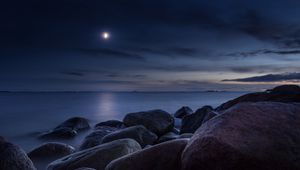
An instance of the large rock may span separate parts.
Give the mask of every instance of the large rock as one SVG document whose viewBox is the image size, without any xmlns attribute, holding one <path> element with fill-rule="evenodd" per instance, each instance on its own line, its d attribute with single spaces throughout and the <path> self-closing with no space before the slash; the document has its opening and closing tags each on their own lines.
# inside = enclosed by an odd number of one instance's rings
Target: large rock
<svg viewBox="0 0 300 170">
<path fill-rule="evenodd" d="M 86 136 L 79 148 L 79 150 L 83 150 L 89 148 L 99 145 L 102 143 L 102 138 L 107 135 L 117 130 L 117 129 L 113 127 L 103 126 L 99 126 L 98 125 L 97 130 L 93 131 L 93 132 Z"/>
<path fill-rule="evenodd" d="M 180 131 L 181 135 L 183 133 L 193 133 L 205 122 L 211 118 L 217 115 L 214 111 L 213 113 L 213 108 L 210 106 L 203 106 L 202 108 L 198 109 L 195 113 L 185 116 L 182 121 L 182 125 Z"/>
<path fill-rule="evenodd" d="M 152 147 L 134 153 L 120 158 L 113 161 L 107 166 L 105 170 L 180 170 L 180 164 L 181 154 L 183 150 L 186 145 L 188 140 L 184 139 L 179 139 L 181 140 L 175 140 L 156 145 Z"/>
<path fill-rule="evenodd" d="M 24 151 L 19 147 L 13 144 L 8 142 L 2 137 L 0 137 L 0 169 L 3 170 L 36 170 L 32 162 L 28 157 Z"/>
<path fill-rule="evenodd" d="M 67 156 L 57 160 L 49 164 L 47 168 L 49 170 L 72 170 L 77 168 L 86 167 L 93 168 L 99 170 L 104 170 L 107 165 L 108 164 L 113 160 L 125 155 L 132 153 L 136 151 L 141 150 L 141 147 L 135 140 L 131 139 L 121 139 L 112 142 L 96 146 L 95 147 L 80 151 Z"/>
<path fill-rule="evenodd" d="M 57 157 L 57 158 L 65 156 L 71 154 L 75 152 L 75 148 L 69 145 L 63 143 L 55 142 L 49 142 L 44 144 L 34 149 L 28 153 L 28 156 L 32 159 L 39 159 L 53 157 Z"/>
<path fill-rule="evenodd" d="M 182 170 L 193 170 L 197 169 L 206 170 L 241 170 L 259 170 L 263 169 L 270 170 L 276 169 L 277 170 L 286 169 L 293 170 L 300 169 L 300 104 L 288 104 L 273 102 L 258 102 L 256 103 L 241 103 L 227 110 L 222 114 L 214 118 L 207 122 L 198 129 L 193 136 L 182 154 Z"/>
<path fill-rule="evenodd" d="M 79 117 L 74 117 L 65 121 L 52 130 L 49 131 L 41 134 L 39 137 L 41 139 L 52 139 L 61 138 L 65 139 L 72 138 L 77 135 L 78 132 L 84 130 L 85 130 L 90 128 L 90 126 L 87 119 Z"/>
<path fill-rule="evenodd" d="M 104 137 L 103 136 L 102 142 L 105 143 L 119 139 L 126 138 L 130 138 L 135 140 L 143 147 L 147 145 L 152 145 L 157 139 L 158 138 L 156 134 L 153 133 L 147 129 L 143 126 L 141 125 L 137 125 L 139 126 L 134 126 L 119 130 L 109 134 Z"/>
<path fill-rule="evenodd" d="M 222 111 L 227 109 L 239 103 L 246 102 L 258 102 L 267 101 L 280 102 L 287 103 L 300 102 L 300 87 L 295 85 L 282 85 L 284 86 L 279 86 L 274 88 L 274 89 L 263 92 L 250 93 L 229 101 L 223 104 L 216 108 L 217 111 Z"/>
<path fill-rule="evenodd" d="M 138 112 L 134 113 L 130 113 L 126 115 L 123 121 L 126 126 L 130 126 L 141 125 L 145 126 L 145 127 L 159 136 L 164 134 L 172 130 L 174 126 L 174 118 L 168 113 L 162 110 L 149 110 L 151 111 Z"/>
<path fill-rule="evenodd" d="M 95 125 L 96 130 L 98 127 L 107 126 L 117 128 L 122 128 L 124 127 L 124 123 L 122 121 L 116 120 L 107 120 L 109 121 L 101 122 Z"/>
<path fill-rule="evenodd" d="M 87 119 L 80 117 L 75 117 L 71 118 L 65 121 L 56 127 L 55 129 L 64 128 L 71 128 L 73 130 L 78 131 L 88 129 L 90 128 L 90 126 Z"/>
<path fill-rule="evenodd" d="M 160 143 L 168 141 L 177 139 L 178 137 L 179 139 L 179 135 L 176 134 L 172 132 L 169 132 L 163 135 L 158 139 L 157 143 Z"/>
<path fill-rule="evenodd" d="M 189 115 L 193 113 L 193 110 L 190 108 L 186 106 L 181 107 L 180 109 L 175 112 L 174 117 L 179 118 L 181 119 L 187 115 Z"/>
</svg>

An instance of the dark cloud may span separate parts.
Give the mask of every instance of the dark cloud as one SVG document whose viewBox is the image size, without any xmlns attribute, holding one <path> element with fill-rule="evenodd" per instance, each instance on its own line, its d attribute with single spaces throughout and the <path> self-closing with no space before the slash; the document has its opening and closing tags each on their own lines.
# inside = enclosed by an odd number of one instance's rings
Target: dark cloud
<svg viewBox="0 0 300 170">
<path fill-rule="evenodd" d="M 243 82 L 278 82 L 283 81 L 296 82 L 294 81 L 299 82 L 300 80 L 300 73 L 286 73 L 282 74 L 271 74 L 260 76 L 251 77 L 238 79 L 226 79 L 221 81 L 226 81 Z"/>
<path fill-rule="evenodd" d="M 78 51 L 84 54 L 86 54 L 95 57 L 113 57 L 117 58 L 130 59 L 143 61 L 146 59 L 142 56 L 137 54 L 131 53 L 129 53 L 125 51 L 116 50 L 112 49 L 104 48 L 98 48 L 96 49 L 78 49 Z"/>
</svg>

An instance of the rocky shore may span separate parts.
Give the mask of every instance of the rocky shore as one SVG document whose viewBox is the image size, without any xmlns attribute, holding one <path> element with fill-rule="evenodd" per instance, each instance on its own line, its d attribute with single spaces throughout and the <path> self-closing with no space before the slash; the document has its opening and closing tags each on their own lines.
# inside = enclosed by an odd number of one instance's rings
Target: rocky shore
<svg viewBox="0 0 300 170">
<path fill-rule="evenodd" d="M 19 147 L 0 137 L 0 170 L 35 170 L 37 164 L 44 161 L 44 169 L 51 170 L 172 170 L 293 170 L 300 169 L 300 87 L 295 85 L 283 85 L 267 91 L 247 94 L 227 102 L 216 108 L 209 106 L 204 106 L 195 111 L 186 106 L 181 107 L 176 113 L 172 114 L 159 109 L 126 114 L 123 120 L 109 120 L 105 122 L 101 122 L 92 127 L 87 119 L 80 117 L 70 118 L 54 128 L 37 136 L 41 140 L 45 140 L 45 143 L 26 153 Z M 86 136 L 79 146 L 72 146 L 57 142 L 47 142 L 48 139 L 74 139 L 78 134 L 87 129 L 93 129 L 91 133 Z M 175 126 L 175 119 L 182 119 L 179 127 Z"/>
</svg>

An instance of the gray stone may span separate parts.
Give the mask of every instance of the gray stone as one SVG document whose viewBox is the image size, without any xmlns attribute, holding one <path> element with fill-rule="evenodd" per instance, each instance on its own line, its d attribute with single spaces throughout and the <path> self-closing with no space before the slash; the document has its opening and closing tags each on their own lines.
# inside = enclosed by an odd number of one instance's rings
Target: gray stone
<svg viewBox="0 0 300 170">
<path fill-rule="evenodd" d="M 141 125 L 145 126 L 145 127 L 159 136 L 164 134 L 172 130 L 174 126 L 174 118 L 168 113 L 162 110 L 149 110 L 151 111 L 147 111 L 132 113 L 130 113 L 126 115 L 123 121 L 126 126 L 130 126 Z"/>
<path fill-rule="evenodd" d="M 0 139 L 0 169 L 3 170 L 36 170 L 36 169 L 32 162 L 25 152 L 19 147 L 11 143 L 6 141 L 2 136 Z"/>
<path fill-rule="evenodd" d="M 162 143 L 140 151 L 134 153 L 120 158 L 113 161 L 107 166 L 105 170 L 180 170 L 180 164 L 181 154 L 186 145 L 188 141 L 189 140 L 183 139 L 179 139 L 181 140 L 174 140 L 167 142 Z"/>
<path fill-rule="evenodd" d="M 211 170 L 259 170 L 263 169 L 270 170 L 276 169 L 277 170 L 286 169 L 293 170 L 300 169 L 300 130 L 299 126 L 300 122 L 300 104 L 289 104 L 273 102 L 258 102 L 256 103 L 241 103 L 225 111 L 220 115 L 212 119 L 204 124 L 198 129 L 190 140 L 182 155 L 182 170 L 208 169 Z"/>
<path fill-rule="evenodd" d="M 122 156 L 132 153 L 136 151 L 141 150 L 141 146 L 134 140 L 132 139 L 122 139 L 100 145 L 84 150 L 77 152 L 57 160 L 49 164 L 47 168 L 49 170 L 72 170 L 78 168 L 84 167 L 88 167 L 93 168 L 99 170 L 104 170 L 107 165 L 108 164 L 113 160 L 114 160 Z"/>
<path fill-rule="evenodd" d="M 211 118 L 217 115 L 215 114 L 217 113 L 213 112 L 213 108 L 210 106 L 204 106 L 196 111 L 195 113 L 185 116 L 182 121 L 182 125 L 180 131 L 181 135 L 183 133 L 193 133 L 205 122 Z"/>
<path fill-rule="evenodd" d="M 193 113 L 193 110 L 190 108 L 186 106 L 181 107 L 180 109 L 175 112 L 174 117 L 179 118 L 181 119 L 187 115 L 189 115 Z"/>
<path fill-rule="evenodd" d="M 153 133 L 147 129 L 143 126 L 141 125 L 137 125 L 139 126 L 134 126 L 119 130 L 109 134 L 104 137 L 103 136 L 102 143 L 105 143 L 119 139 L 126 138 L 130 138 L 135 140 L 143 147 L 147 145 L 152 145 L 157 139 L 158 138 L 156 134 Z"/>
</svg>

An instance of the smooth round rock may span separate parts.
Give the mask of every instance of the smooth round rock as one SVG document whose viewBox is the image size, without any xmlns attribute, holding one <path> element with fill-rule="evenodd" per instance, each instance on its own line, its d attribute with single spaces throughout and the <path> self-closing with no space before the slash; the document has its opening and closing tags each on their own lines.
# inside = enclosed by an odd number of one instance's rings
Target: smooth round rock
<svg viewBox="0 0 300 170">
<path fill-rule="evenodd" d="M 197 169 L 210 170 L 255 170 L 266 169 L 270 170 L 274 169 L 278 170 L 285 169 L 293 170 L 300 169 L 300 130 L 299 126 L 300 122 L 300 104 L 288 104 L 276 102 L 259 102 L 255 103 L 240 103 L 202 125 L 195 133 L 186 147 L 182 155 L 182 170 L 193 170 Z"/>
<path fill-rule="evenodd" d="M 44 144 L 34 149 L 27 154 L 31 159 L 36 158 L 40 159 L 44 158 L 55 157 L 62 157 L 71 154 L 75 152 L 75 148 L 69 145 L 63 143 L 55 142 L 49 142 Z"/>
<path fill-rule="evenodd" d="M 143 147 L 145 147 L 147 145 L 152 145 L 157 139 L 158 138 L 156 134 L 153 133 L 147 129 L 143 126 L 141 125 L 137 125 L 139 126 L 134 126 L 119 130 L 111 133 L 102 138 L 102 143 L 105 143 L 119 139 L 126 138 L 130 138 L 135 140 Z"/>
<path fill-rule="evenodd" d="M 3 137 L 0 137 L 0 169 L 3 170 L 36 170 L 35 165 L 34 167 L 33 163 L 24 151 L 19 147 L 18 146 L 6 141 Z"/>
<path fill-rule="evenodd" d="M 180 139 L 178 140 L 174 140 L 156 145 L 151 147 L 134 153 L 120 158 L 113 161 L 107 166 L 105 170 L 180 170 L 180 166 L 181 154 L 186 145 L 188 141 L 188 140 L 184 139 Z"/>
<path fill-rule="evenodd" d="M 186 106 L 181 107 L 180 109 L 175 112 L 174 117 L 182 119 L 183 117 L 189 115 L 193 113 L 193 110 L 190 108 Z"/>
<path fill-rule="evenodd" d="M 132 113 L 130 113 L 126 115 L 123 121 L 124 123 L 127 127 L 131 126 L 142 125 L 146 127 L 149 130 L 160 136 L 168 132 L 172 131 L 172 130 L 174 126 L 174 118 L 168 113 L 162 110 L 149 110 L 151 111 L 147 111 Z"/>
<path fill-rule="evenodd" d="M 77 152 L 57 160 L 53 162 L 48 165 L 47 170 L 69 170 L 84 167 L 88 167 L 93 168 L 99 170 L 104 170 L 107 165 L 108 164 L 113 160 L 114 160 L 122 156 L 132 153 L 136 151 L 141 150 L 141 147 L 135 140 L 131 139 L 121 139 L 115 141 L 100 145 L 84 150 Z"/>
</svg>

